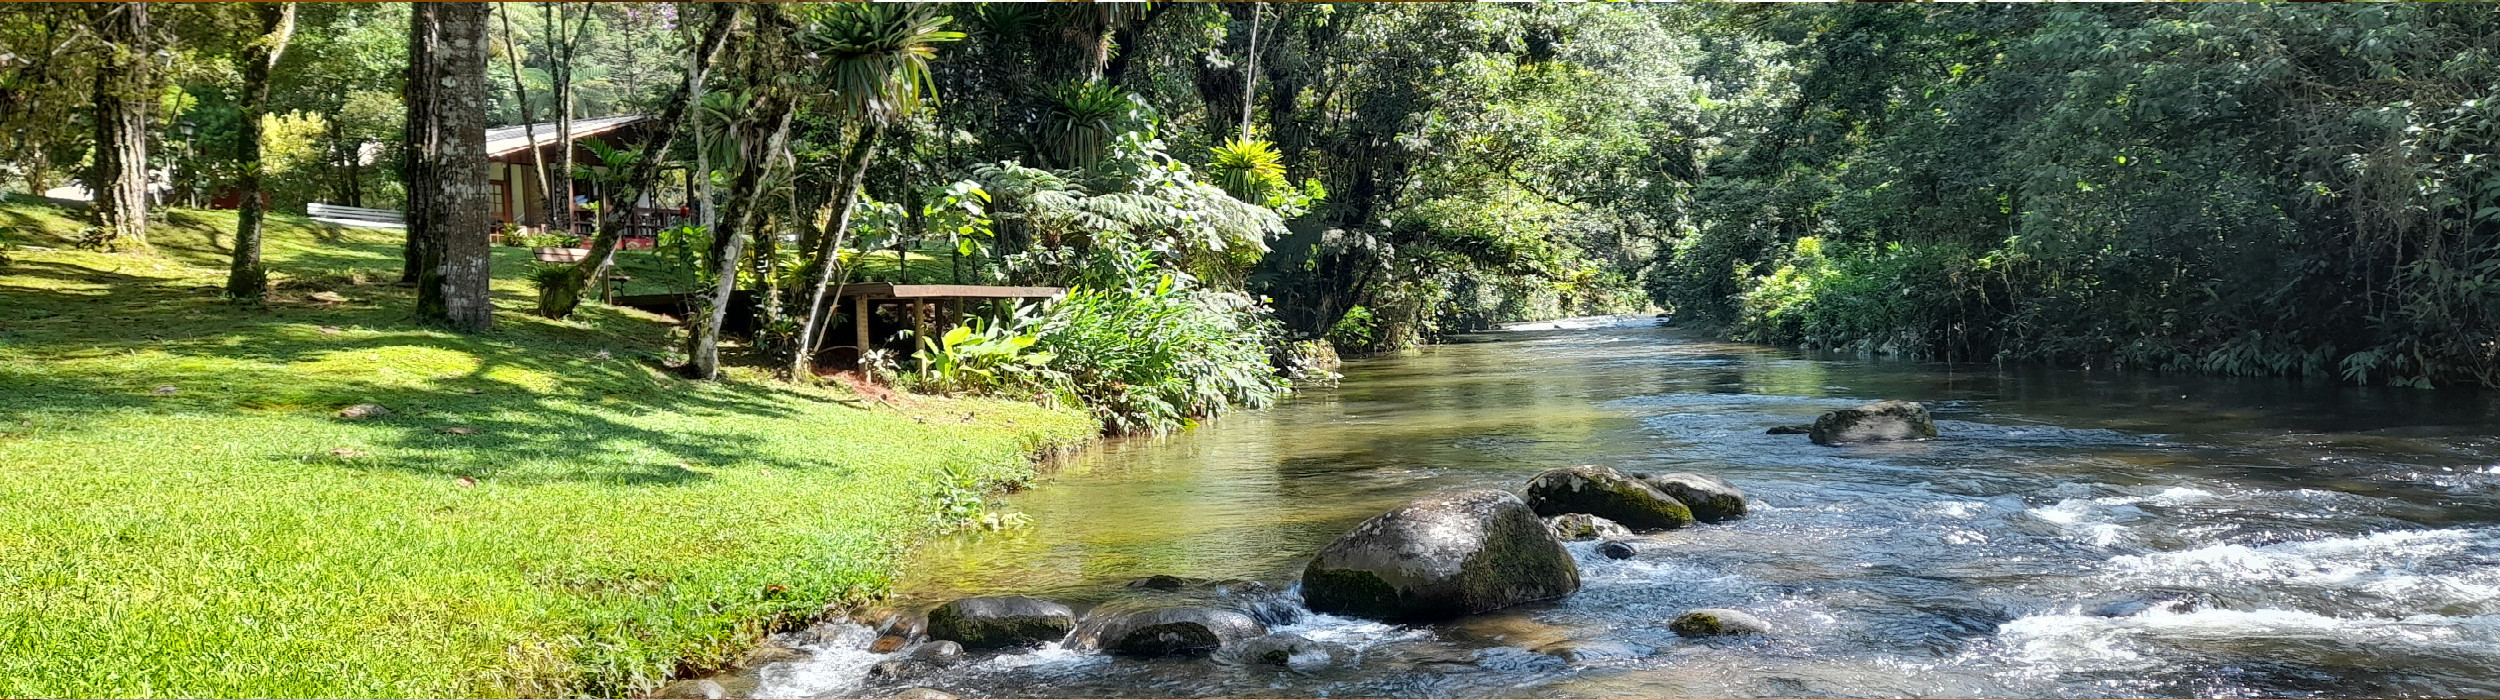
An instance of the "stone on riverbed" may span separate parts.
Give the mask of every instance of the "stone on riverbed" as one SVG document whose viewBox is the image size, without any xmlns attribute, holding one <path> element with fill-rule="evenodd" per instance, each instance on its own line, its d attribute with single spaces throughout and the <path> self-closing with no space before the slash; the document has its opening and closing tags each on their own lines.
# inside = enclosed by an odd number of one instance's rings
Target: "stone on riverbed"
<svg viewBox="0 0 2500 700">
<path fill-rule="evenodd" d="M 1574 560 L 1543 522 L 1516 495 L 1496 490 L 1465 490 L 1430 495 L 1368 520 L 1323 549 L 1304 571 L 1302 585 L 1307 607 L 1312 611 L 1391 620 L 1431 620 L 1480 613 L 1527 602 L 1560 598 L 1578 590 L 1581 580 Z"/>
<path fill-rule="evenodd" d="M 728 697 L 728 692 L 722 684 L 711 680 L 683 680 L 668 684 L 652 697 L 659 698 L 690 700 L 716 700 Z"/>
<path fill-rule="evenodd" d="M 924 643 L 914 647 L 907 653 L 878 663 L 870 668 L 870 676 L 882 679 L 892 679 L 930 675 L 940 670 L 961 664 L 965 659 L 964 648 L 954 641 L 938 640 Z"/>
<path fill-rule="evenodd" d="M 1745 516 L 1747 508 L 1744 493 L 1732 484 L 1713 476 L 1691 473 L 1670 473 L 1654 475 L 1642 474 L 1640 480 L 1686 505 L 1696 521 L 1714 523 L 1740 519 Z"/>
<path fill-rule="evenodd" d="M 1801 424 L 1797 425 L 1776 426 L 1765 430 L 1765 434 L 1774 435 L 1811 435 L 1813 428 L 1812 424 Z"/>
<path fill-rule="evenodd" d="M 1546 523 L 1559 539 L 1573 541 L 1627 537 L 1632 534 L 1630 530 L 1610 520 L 1583 513 L 1568 513 L 1547 518 Z"/>
<path fill-rule="evenodd" d="M 1609 541 L 1601 543 L 1595 550 L 1604 557 L 1617 560 L 1630 559 L 1637 555 L 1637 550 L 1632 544 L 1622 541 Z"/>
<path fill-rule="evenodd" d="M 1824 413 L 1815 422 L 1810 433 L 1810 441 L 1823 446 L 1870 442 L 1929 439 L 1936 437 L 1937 431 L 1925 407 L 1921 403 L 1889 400 Z"/>
<path fill-rule="evenodd" d="M 1770 625 L 1759 618 L 1737 610 L 1718 608 L 1704 608 L 1687 612 L 1670 621 L 1669 628 L 1677 635 L 1688 638 L 1747 635 L 1765 635 L 1771 632 Z"/>
<path fill-rule="evenodd" d="M 1628 643 L 1597 640 L 1570 640 L 1534 648 L 1533 652 L 1555 657 L 1570 663 L 1583 664 L 1642 657 L 1654 652 L 1651 648 Z"/>
<path fill-rule="evenodd" d="M 957 700 L 958 696 L 936 689 L 924 687 L 914 687 L 899 691 L 887 697 L 899 700 Z"/>
<path fill-rule="evenodd" d="M 958 642 L 966 649 L 993 649 L 1023 646 L 1034 646 L 1062 640 L 1074 626 L 1075 615 L 1067 605 L 1021 596 L 997 596 L 960 599 L 939 606 L 928 614 L 927 633 L 931 638 Z"/>
<path fill-rule="evenodd" d="M 1640 480 L 1612 468 L 1597 466 L 1577 466 L 1547 470 L 1531 479 L 1526 488 L 1526 500 L 1538 516 L 1554 516 L 1572 513 L 1582 513 L 1608 519 L 1636 531 L 1671 529 L 1691 524 L 1695 519 L 1686 504 Z"/>
<path fill-rule="evenodd" d="M 1342 644 L 1315 641 L 1293 633 L 1276 633 L 1243 641 L 1223 652 L 1222 658 L 1234 663 L 1283 666 L 1299 671 L 1310 671 L 1352 661 L 1355 653 L 1352 648 Z"/>
<path fill-rule="evenodd" d="M 1265 627 L 1251 616 L 1234 610 L 1197 606 L 1176 606 L 1140 610 L 1098 611 L 1088 617 L 1076 634 L 1080 644 L 1120 655 L 1152 657 L 1169 656 L 1207 656 L 1228 646 L 1266 634 Z"/>
</svg>

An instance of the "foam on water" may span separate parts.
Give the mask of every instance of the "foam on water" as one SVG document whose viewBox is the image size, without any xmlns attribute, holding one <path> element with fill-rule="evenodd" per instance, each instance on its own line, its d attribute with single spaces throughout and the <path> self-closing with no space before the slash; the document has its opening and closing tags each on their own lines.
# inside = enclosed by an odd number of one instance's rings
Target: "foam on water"
<svg viewBox="0 0 2500 700">
<path fill-rule="evenodd" d="M 2418 611 L 2463 615 L 2500 614 L 2500 528 L 2395 531 L 2257 546 L 2218 544 L 2189 550 L 2113 557 L 2104 567 L 2104 577 L 2117 585 L 2213 588 L 2227 586 L 2269 593 L 2333 599 L 2341 605 L 2364 604 L 2371 610 L 2395 614 Z"/>
<path fill-rule="evenodd" d="M 900 653 L 878 654 L 866 651 L 880 633 L 866 626 L 847 622 L 832 622 L 818 625 L 819 640 L 798 647 L 810 655 L 803 659 L 769 664 L 758 670 L 755 697 L 837 697 L 863 687 L 870 669 L 880 662 L 897 657 Z"/>
<path fill-rule="evenodd" d="M 2204 608 L 2179 611 L 2158 608 L 2131 615 L 2112 617 L 2070 613 L 2026 616 L 2001 625 L 1996 638 L 2011 662 L 2035 666 L 2025 672 L 2140 671 L 2176 665 L 2179 650 L 2280 645 L 2288 643 L 2323 643 L 2348 649 L 2395 646 L 2430 652 L 2484 658 L 2500 665 L 2500 616 L 2459 617 L 2420 615 L 2398 618 L 2335 617 L 2305 611 L 2270 608 L 2242 610 Z"/>
</svg>

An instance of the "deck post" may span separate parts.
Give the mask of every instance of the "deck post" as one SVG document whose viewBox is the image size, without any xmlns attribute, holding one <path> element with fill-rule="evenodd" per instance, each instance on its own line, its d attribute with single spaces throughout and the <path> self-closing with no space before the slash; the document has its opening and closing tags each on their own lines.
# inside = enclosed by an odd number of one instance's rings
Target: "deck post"
<svg viewBox="0 0 2500 700">
<path fill-rule="evenodd" d="M 871 343 L 869 323 L 870 317 L 870 307 L 868 298 L 864 295 L 853 296 L 855 306 L 854 319 L 856 343 L 855 365 L 860 371 L 862 377 L 866 377 L 868 368 L 866 362 Z"/>
<path fill-rule="evenodd" d="M 928 330 L 928 326 L 925 312 L 927 304 L 924 299 L 914 298 L 911 302 L 912 325 L 914 334 L 912 345 L 916 359 L 918 355 L 917 350 L 922 344 Z M 918 371 L 925 374 L 927 370 L 927 364 L 925 359 L 918 359 L 915 364 Z"/>
</svg>

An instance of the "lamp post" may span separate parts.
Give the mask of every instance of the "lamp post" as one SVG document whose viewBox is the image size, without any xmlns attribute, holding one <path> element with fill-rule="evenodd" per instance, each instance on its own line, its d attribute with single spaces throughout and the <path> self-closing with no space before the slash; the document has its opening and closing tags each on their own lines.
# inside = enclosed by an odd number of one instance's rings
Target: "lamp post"
<svg viewBox="0 0 2500 700">
<path fill-rule="evenodd" d="M 195 147 L 196 123 L 188 118 L 178 123 L 183 137 L 183 153 L 181 165 L 190 172 L 191 176 L 185 184 L 186 201 L 189 208 L 196 209 L 200 207 L 198 200 L 200 172 L 195 160 Z"/>
</svg>

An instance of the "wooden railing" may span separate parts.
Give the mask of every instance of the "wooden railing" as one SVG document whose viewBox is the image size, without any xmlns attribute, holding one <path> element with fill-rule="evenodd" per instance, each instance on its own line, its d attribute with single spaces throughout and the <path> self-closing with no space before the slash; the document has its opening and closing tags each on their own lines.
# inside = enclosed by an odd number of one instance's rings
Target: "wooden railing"
<svg viewBox="0 0 2500 700">
<path fill-rule="evenodd" d="M 619 247 L 625 249 L 648 249 L 655 245 L 659 232 L 686 223 L 690 218 L 676 209 L 646 208 L 635 209 L 627 218 L 619 235 Z M 575 211 L 573 230 L 576 235 L 586 238 L 594 235 L 596 231 L 595 212 L 585 209 Z"/>
</svg>

